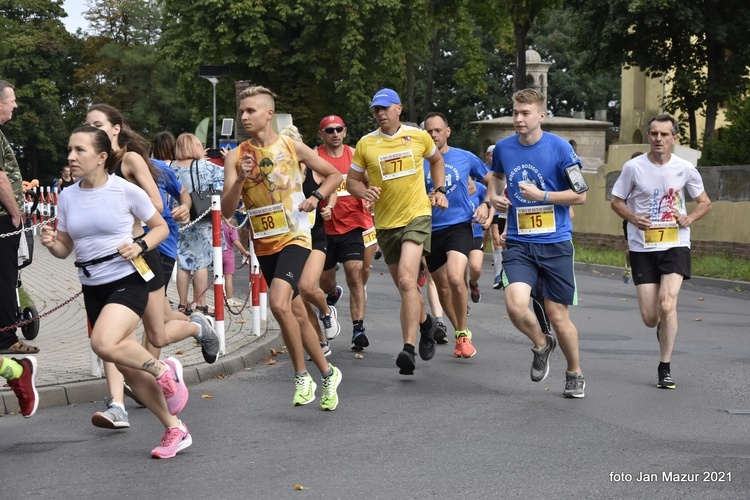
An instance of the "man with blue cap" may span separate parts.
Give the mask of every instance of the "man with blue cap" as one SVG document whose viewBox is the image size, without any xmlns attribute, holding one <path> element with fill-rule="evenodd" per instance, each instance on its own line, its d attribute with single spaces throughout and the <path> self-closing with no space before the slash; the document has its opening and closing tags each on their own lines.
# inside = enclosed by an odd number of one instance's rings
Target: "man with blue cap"
<svg viewBox="0 0 750 500">
<path fill-rule="evenodd" d="M 383 88 L 374 95 L 370 107 L 380 128 L 363 137 L 358 141 L 347 178 L 347 191 L 357 197 L 374 203 L 375 225 L 378 237 L 378 242 L 391 275 L 399 290 L 401 298 L 401 322 L 404 347 L 396 361 L 400 375 L 414 375 L 416 335 L 420 330 L 419 355 L 424 360 L 430 360 L 435 354 L 434 334 L 437 321 L 426 313 L 423 300 L 417 284 L 417 277 L 422 256 L 430 253 L 432 205 L 444 210 L 448 205 L 445 190 L 445 166 L 442 156 L 429 134 L 417 128 L 400 124 L 402 105 L 398 95 L 393 89 Z M 424 182 L 424 159 L 428 162 L 436 191 L 434 196 L 428 197 Z M 353 344 L 358 342 L 355 336 Z"/>
</svg>

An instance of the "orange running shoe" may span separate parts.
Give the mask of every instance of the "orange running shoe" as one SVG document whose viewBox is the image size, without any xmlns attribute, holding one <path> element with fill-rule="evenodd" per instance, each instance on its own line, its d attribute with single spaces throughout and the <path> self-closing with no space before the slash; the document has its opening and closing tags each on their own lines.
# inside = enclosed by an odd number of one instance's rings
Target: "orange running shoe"
<svg viewBox="0 0 750 500">
<path fill-rule="evenodd" d="M 454 356 L 464 358 L 471 358 L 476 354 L 476 350 L 473 345 L 471 339 L 467 334 L 469 330 L 464 330 L 466 331 L 459 332 L 455 340 L 456 345 L 454 351 Z"/>
</svg>

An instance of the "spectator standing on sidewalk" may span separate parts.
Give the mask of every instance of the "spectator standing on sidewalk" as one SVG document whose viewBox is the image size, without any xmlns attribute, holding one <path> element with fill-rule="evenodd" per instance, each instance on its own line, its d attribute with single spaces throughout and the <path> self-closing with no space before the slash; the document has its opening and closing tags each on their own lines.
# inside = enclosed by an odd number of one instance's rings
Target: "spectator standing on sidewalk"
<svg viewBox="0 0 750 500">
<path fill-rule="evenodd" d="M 24 202 L 22 177 L 19 166 L 9 142 L 0 129 L 0 298 L 0 328 L 8 328 L 0 332 L 0 354 L 24 355 L 38 353 L 38 348 L 26 344 L 17 337 L 16 328 L 9 328 L 17 322 L 17 302 L 11 298 L 15 296 L 18 283 L 18 264 L 17 257 L 21 235 L 23 206 Z M 0 125 L 7 123 L 12 117 L 17 105 L 13 86 L 6 81 L 0 79 Z"/>
<path fill-rule="evenodd" d="M 238 232 L 235 225 L 237 220 L 232 219 L 222 218 L 222 229 L 224 244 L 222 251 L 223 268 L 224 278 L 224 287 L 227 305 L 234 307 L 242 305 L 242 301 L 235 301 L 233 297 L 233 277 L 235 270 L 235 251 L 237 251 L 246 258 L 250 258 L 250 253 L 242 244 L 239 240 Z"/>
</svg>

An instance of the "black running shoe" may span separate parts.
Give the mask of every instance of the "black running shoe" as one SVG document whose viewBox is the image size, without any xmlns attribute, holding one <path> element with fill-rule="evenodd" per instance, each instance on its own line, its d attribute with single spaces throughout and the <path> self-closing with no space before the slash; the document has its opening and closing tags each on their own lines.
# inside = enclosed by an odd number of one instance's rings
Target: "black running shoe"
<svg viewBox="0 0 750 500">
<path fill-rule="evenodd" d="M 437 320 L 428 314 L 427 317 L 430 322 L 430 328 L 425 332 L 421 332 L 418 350 L 420 358 L 426 361 L 431 359 L 434 357 L 436 350 L 436 342 L 434 337 L 437 329 Z"/>
<path fill-rule="evenodd" d="M 658 381 L 657 388 L 666 389 L 675 389 L 676 385 L 673 379 L 672 379 L 670 371 L 665 369 L 658 369 Z"/>
<path fill-rule="evenodd" d="M 404 375 L 413 375 L 415 368 L 415 355 L 405 350 L 402 350 L 397 357 L 396 363 L 399 368 L 399 374 Z"/>
<path fill-rule="evenodd" d="M 447 344 L 448 342 L 447 331 L 447 327 L 443 323 L 438 321 L 437 323 L 437 327 L 434 334 L 434 338 L 437 344 Z"/>
<path fill-rule="evenodd" d="M 359 329 L 355 328 L 353 332 L 352 343 L 351 349 L 355 351 L 361 351 L 365 348 L 369 346 L 369 340 L 365 332 L 364 328 Z"/>
</svg>

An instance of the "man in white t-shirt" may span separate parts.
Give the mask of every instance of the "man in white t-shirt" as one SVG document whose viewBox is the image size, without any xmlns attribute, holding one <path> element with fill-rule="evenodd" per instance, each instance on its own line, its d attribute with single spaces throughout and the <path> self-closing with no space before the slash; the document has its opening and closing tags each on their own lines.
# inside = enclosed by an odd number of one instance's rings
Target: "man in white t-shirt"
<svg viewBox="0 0 750 500">
<path fill-rule="evenodd" d="M 702 179 L 697 169 L 689 162 L 673 154 L 672 149 L 677 140 L 679 128 L 675 119 L 668 115 L 658 115 L 650 120 L 647 127 L 650 152 L 632 159 L 626 163 L 612 190 L 611 208 L 626 221 L 633 280 L 636 287 L 642 320 L 647 327 L 655 327 L 660 347 L 660 363 L 658 369 L 658 388 L 674 389 L 676 385 L 671 375 L 670 363 L 678 327 L 676 304 L 683 280 L 690 279 L 691 269 L 690 244 L 690 226 L 710 211 L 712 203 L 705 192 Z M 689 215 L 686 206 L 686 191 L 697 205 Z"/>
</svg>

